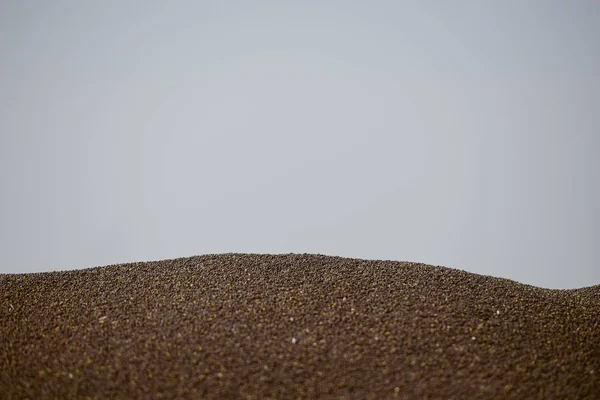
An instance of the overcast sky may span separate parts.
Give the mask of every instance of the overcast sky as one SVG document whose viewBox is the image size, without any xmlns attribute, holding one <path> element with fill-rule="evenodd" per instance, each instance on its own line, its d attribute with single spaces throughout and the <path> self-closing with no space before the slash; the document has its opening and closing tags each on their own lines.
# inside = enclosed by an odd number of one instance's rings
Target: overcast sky
<svg viewBox="0 0 600 400">
<path fill-rule="evenodd" d="M 51 271 L 224 252 L 281 253 L 319 253 L 360 258 L 404 260 L 446 266 L 550 288 L 572 288 L 600 284 L 599 246 L 600 198 L 600 1 L 191 1 L 5 1 L 0 2 L 0 273 Z"/>
</svg>

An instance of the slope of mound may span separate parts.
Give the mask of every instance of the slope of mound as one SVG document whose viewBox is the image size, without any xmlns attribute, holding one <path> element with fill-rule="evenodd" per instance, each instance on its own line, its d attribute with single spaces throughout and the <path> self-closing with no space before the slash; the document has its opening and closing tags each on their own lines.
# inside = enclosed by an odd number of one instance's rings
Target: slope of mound
<svg viewBox="0 0 600 400">
<path fill-rule="evenodd" d="M 571 290 L 549 290 L 452 269 L 405 262 L 375 261 L 315 255 L 271 255 L 223 254 L 153 262 L 117 265 L 74 271 L 0 276 L 0 391 L 8 398 L 312 398 L 316 397 L 337 398 L 592 398 L 600 393 L 600 286 Z"/>
</svg>

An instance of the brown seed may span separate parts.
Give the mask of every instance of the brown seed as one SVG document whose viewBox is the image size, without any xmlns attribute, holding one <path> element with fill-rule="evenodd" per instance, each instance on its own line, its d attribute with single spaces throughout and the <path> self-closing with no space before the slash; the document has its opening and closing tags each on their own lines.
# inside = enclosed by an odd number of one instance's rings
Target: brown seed
<svg viewBox="0 0 600 400">
<path fill-rule="evenodd" d="M 600 310 L 600 285 L 576 290 L 549 290 L 447 268 L 414 263 L 353 259 L 305 254 L 266 255 L 254 254 L 221 254 L 153 262 L 116 265 L 75 271 L 28 274 L 0 275 L 0 392 L 8 398 L 145 398 L 149 397 L 176 398 L 438 398 L 593 398 L 600 390 L 600 339 L 598 329 Z"/>
</svg>

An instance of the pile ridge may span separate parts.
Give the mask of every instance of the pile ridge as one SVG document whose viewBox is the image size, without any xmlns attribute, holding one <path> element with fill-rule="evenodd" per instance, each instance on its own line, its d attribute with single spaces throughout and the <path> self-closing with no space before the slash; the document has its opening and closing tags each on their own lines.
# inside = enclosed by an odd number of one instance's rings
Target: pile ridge
<svg viewBox="0 0 600 400">
<path fill-rule="evenodd" d="M 231 253 L 106 266 L 74 271 L 0 275 L 0 391 L 6 399 L 71 398 L 392 398 L 594 398 L 600 391 L 600 285 L 570 290 L 551 290 L 449 268 L 416 263 L 356 259 L 310 254 L 237 254 Z"/>
</svg>

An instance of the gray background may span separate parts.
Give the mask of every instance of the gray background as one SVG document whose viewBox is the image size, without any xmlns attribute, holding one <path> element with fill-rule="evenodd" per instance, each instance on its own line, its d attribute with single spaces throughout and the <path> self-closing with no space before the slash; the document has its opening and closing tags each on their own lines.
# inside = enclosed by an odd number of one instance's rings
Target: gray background
<svg viewBox="0 0 600 400">
<path fill-rule="evenodd" d="M 551 288 L 570 288 L 600 284 L 598 261 L 600 105 L 600 2 L 594 1 L 301 1 L 33 1 L 5 0 L 0 2 L 0 161 L 1 173 L 0 272 L 49 271 L 222 252 L 317 253 L 365 258 L 405 260 L 447 266 Z"/>
</svg>

